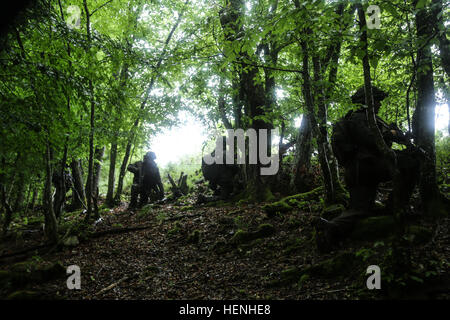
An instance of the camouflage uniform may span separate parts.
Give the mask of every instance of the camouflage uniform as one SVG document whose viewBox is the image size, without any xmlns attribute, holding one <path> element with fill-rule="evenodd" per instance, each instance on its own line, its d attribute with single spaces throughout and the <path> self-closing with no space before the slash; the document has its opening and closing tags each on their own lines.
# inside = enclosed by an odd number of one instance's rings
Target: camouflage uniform
<svg viewBox="0 0 450 320">
<path fill-rule="evenodd" d="M 368 123 L 368 110 L 364 108 L 350 112 L 333 127 L 332 147 L 339 164 L 343 166 L 345 170 L 344 180 L 350 195 L 349 209 L 336 218 L 330 221 L 322 219 L 318 224 L 318 246 L 326 250 L 328 246 L 336 240 L 345 236 L 351 231 L 358 219 L 369 216 L 374 210 L 376 193 L 379 183 L 392 180 L 389 170 L 389 160 L 384 157 L 378 149 Z M 401 175 L 400 198 L 404 206 L 407 204 L 419 177 L 419 160 L 409 149 L 399 151 L 395 151 L 397 156 L 397 166 Z M 377 124 L 387 145 L 391 147 L 393 142 L 403 143 L 396 131 L 386 125 L 380 118 L 376 117 Z M 382 91 L 374 87 L 375 113 L 379 109 L 381 100 L 386 96 Z M 364 92 L 361 88 L 352 98 L 353 103 L 363 103 Z M 391 202 L 392 193 L 389 202 Z"/>
<path fill-rule="evenodd" d="M 202 157 L 202 164 L 201 169 L 205 180 L 209 182 L 209 187 L 214 191 L 214 195 L 219 196 L 224 199 L 228 198 L 232 193 L 234 189 L 235 181 L 235 177 L 239 170 L 238 165 L 234 164 L 226 164 L 226 140 L 223 136 L 224 141 L 223 142 L 223 164 L 212 163 L 214 164 L 207 164 Z M 211 154 L 213 158 L 215 154 L 215 149 Z"/>
<path fill-rule="evenodd" d="M 156 156 L 154 152 L 149 152 L 144 156 L 144 160 L 142 166 L 142 183 L 140 191 L 140 201 L 139 205 L 140 207 L 146 204 L 150 196 L 151 200 L 159 200 L 164 198 L 164 188 L 161 179 L 159 169 L 157 165 L 154 160 Z M 152 193 L 156 194 L 154 199 L 152 196 Z"/>
<path fill-rule="evenodd" d="M 127 170 L 133 173 L 134 174 L 133 183 L 131 187 L 131 197 L 130 201 L 129 208 L 136 208 L 138 204 L 138 198 L 140 193 L 142 181 L 142 161 L 138 161 L 136 162 L 128 165 Z"/>
</svg>

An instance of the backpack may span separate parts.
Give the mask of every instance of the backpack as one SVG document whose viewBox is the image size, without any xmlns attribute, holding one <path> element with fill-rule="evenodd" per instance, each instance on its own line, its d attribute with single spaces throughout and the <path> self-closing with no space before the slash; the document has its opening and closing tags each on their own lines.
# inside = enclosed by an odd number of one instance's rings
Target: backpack
<svg viewBox="0 0 450 320">
<path fill-rule="evenodd" d="M 354 123 L 348 119 L 347 116 L 342 119 L 337 121 L 333 126 L 332 134 L 331 139 L 331 145 L 335 156 L 339 163 L 344 166 L 348 163 L 355 157 L 355 153 L 357 149 L 357 144 L 354 143 L 353 130 Z"/>
</svg>

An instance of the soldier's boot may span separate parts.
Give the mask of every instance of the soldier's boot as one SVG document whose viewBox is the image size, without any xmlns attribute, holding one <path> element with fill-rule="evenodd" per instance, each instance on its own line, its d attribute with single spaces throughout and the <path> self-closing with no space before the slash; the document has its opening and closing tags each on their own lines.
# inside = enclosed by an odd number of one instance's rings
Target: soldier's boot
<svg viewBox="0 0 450 320">
<path fill-rule="evenodd" d="M 138 208 L 141 208 L 148 203 L 148 199 L 150 194 L 150 192 L 146 190 L 143 190 L 140 195 L 140 200 L 138 206 Z"/>
<path fill-rule="evenodd" d="M 337 217 L 330 221 L 321 218 L 315 221 L 316 237 L 316 242 L 319 252 L 328 252 L 335 247 L 350 234 L 358 220 L 369 215 L 373 207 L 376 193 L 376 186 L 356 186 L 349 188 L 350 198 L 350 208 Z"/>
<path fill-rule="evenodd" d="M 138 203 L 139 189 L 138 185 L 133 184 L 131 188 L 131 197 L 130 202 L 128 208 L 129 209 L 134 209 L 137 207 Z"/>
<path fill-rule="evenodd" d="M 393 190 L 390 195 L 386 203 L 385 210 L 387 214 L 393 214 L 393 198 L 395 192 L 399 202 L 398 205 L 401 208 L 407 209 L 408 204 L 414 190 L 419 180 L 420 176 L 420 164 L 419 160 L 409 153 L 404 151 L 399 151 L 401 152 L 397 152 L 397 160 L 398 168 L 400 172 L 400 177 L 401 179 L 397 190 Z"/>
</svg>

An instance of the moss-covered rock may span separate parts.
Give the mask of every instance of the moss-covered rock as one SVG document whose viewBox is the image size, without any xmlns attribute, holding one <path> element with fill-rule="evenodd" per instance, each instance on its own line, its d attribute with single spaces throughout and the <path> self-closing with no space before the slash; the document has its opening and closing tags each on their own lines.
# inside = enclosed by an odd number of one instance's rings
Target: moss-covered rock
<svg viewBox="0 0 450 320">
<path fill-rule="evenodd" d="M 277 213 L 282 213 L 289 212 L 293 210 L 293 207 L 286 203 L 285 201 L 281 200 L 280 201 L 269 204 L 264 205 L 262 208 L 269 216 L 272 216 L 276 214 Z"/>
<path fill-rule="evenodd" d="M 275 228 L 270 224 L 261 224 L 256 231 L 252 232 L 246 231 L 239 229 L 230 240 L 231 243 L 237 245 L 252 241 L 257 239 L 266 237 L 270 236 L 275 233 Z"/>
<path fill-rule="evenodd" d="M 236 244 L 240 244 L 251 241 L 255 238 L 251 232 L 245 231 L 240 229 L 234 234 L 230 241 L 231 243 Z"/>
<path fill-rule="evenodd" d="M 344 212 L 345 208 L 342 204 L 334 204 L 324 208 L 322 212 L 322 217 L 328 220 L 332 220 L 334 218 L 338 216 L 343 212 Z"/>
<path fill-rule="evenodd" d="M 302 210 L 307 210 L 311 208 L 311 201 L 319 201 L 321 197 L 323 197 L 324 187 L 319 187 L 308 192 L 290 196 L 282 199 L 279 201 L 263 206 L 262 209 L 266 211 L 269 216 L 273 215 L 277 213 L 283 213 L 292 211 L 295 208 Z M 318 208 L 314 208 L 315 211 Z"/>
<path fill-rule="evenodd" d="M 69 237 L 63 240 L 63 245 L 67 247 L 74 247 L 78 245 L 79 243 L 78 237 L 76 236 L 69 236 Z"/>
<path fill-rule="evenodd" d="M 13 265 L 9 271 L 0 271 L 0 283 L 5 287 L 9 287 L 15 289 L 23 287 L 31 283 L 41 283 L 64 276 L 66 275 L 66 270 L 63 265 L 59 262 L 51 264 L 38 265 L 32 261 L 26 261 Z"/>
<path fill-rule="evenodd" d="M 351 232 L 350 238 L 354 240 L 374 240 L 390 236 L 395 232 L 396 226 L 394 217 L 390 216 L 379 216 L 375 217 L 371 217 L 360 220 L 357 222 L 352 233 Z"/>
</svg>

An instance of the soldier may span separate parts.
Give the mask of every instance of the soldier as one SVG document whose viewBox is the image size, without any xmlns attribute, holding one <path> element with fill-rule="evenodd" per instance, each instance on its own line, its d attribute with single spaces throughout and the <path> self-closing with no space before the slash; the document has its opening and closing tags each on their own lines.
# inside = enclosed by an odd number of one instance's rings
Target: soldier
<svg viewBox="0 0 450 320">
<path fill-rule="evenodd" d="M 226 164 L 226 137 L 223 137 L 223 146 L 224 150 L 223 155 L 223 164 L 219 164 L 215 163 L 211 164 L 207 164 L 202 157 L 202 164 L 201 168 L 205 180 L 209 182 L 209 186 L 214 192 L 214 196 L 220 196 L 223 200 L 229 197 L 233 191 L 234 187 L 234 178 L 238 171 L 238 166 L 235 164 Z M 215 154 L 215 149 L 211 154 L 213 158 Z"/>
<path fill-rule="evenodd" d="M 137 207 L 138 203 L 138 198 L 140 193 L 142 181 L 142 161 L 138 161 L 136 162 L 128 165 L 127 170 L 133 173 L 134 174 L 133 183 L 131 187 L 131 196 L 130 203 L 128 208 L 133 209 Z"/>
<path fill-rule="evenodd" d="M 156 157 L 155 152 L 149 152 L 144 156 L 144 160 L 142 166 L 142 181 L 140 199 L 140 207 L 146 204 L 151 193 L 154 191 L 157 193 L 157 199 L 159 200 L 164 198 L 164 188 L 161 179 L 159 169 L 155 161 Z"/>
<path fill-rule="evenodd" d="M 332 147 L 339 164 L 344 167 L 345 171 L 344 179 L 350 195 L 349 209 L 336 218 L 330 221 L 321 218 L 317 223 L 317 244 L 320 251 L 328 251 L 333 243 L 342 238 L 350 232 L 358 220 L 373 213 L 377 188 L 379 183 L 392 180 L 389 170 L 389 160 L 384 157 L 378 149 L 368 123 L 368 115 L 365 100 L 364 86 L 352 96 L 352 103 L 362 105 L 358 110 L 348 112 L 345 117 L 333 126 Z M 395 151 L 397 156 L 397 165 L 402 178 L 400 190 L 400 197 L 403 205 L 407 205 L 418 179 L 420 161 L 410 149 L 401 151 Z M 396 126 L 389 126 L 376 116 L 377 125 L 381 132 L 384 140 L 388 147 L 391 147 L 393 142 L 408 145 L 412 144 Z M 375 113 L 377 114 L 381 105 L 381 102 L 388 94 L 373 86 L 374 105 Z M 392 193 L 388 202 L 392 202 Z"/>
</svg>

